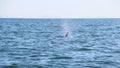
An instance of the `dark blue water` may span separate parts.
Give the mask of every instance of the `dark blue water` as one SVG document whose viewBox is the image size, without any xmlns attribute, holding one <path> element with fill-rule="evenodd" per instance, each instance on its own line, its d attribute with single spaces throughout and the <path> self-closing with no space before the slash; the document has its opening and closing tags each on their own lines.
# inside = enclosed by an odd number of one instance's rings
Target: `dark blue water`
<svg viewBox="0 0 120 68">
<path fill-rule="evenodd" d="M 1 17 L 0 22 L 0 68 L 120 68 L 120 19 L 2 19 Z M 69 33 L 68 37 L 65 37 L 67 31 Z"/>
</svg>

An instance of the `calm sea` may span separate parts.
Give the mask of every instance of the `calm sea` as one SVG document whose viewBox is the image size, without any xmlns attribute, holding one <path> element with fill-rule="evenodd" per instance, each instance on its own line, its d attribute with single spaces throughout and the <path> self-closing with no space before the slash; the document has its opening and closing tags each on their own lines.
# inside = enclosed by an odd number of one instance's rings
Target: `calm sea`
<svg viewBox="0 0 120 68">
<path fill-rule="evenodd" d="M 1 18 L 0 21 L 0 68 L 120 68 L 120 19 L 93 19 L 14 19 L 6 18 L 8 19 Z M 68 34 L 66 38 L 66 36 L 67 32 Z"/>
</svg>

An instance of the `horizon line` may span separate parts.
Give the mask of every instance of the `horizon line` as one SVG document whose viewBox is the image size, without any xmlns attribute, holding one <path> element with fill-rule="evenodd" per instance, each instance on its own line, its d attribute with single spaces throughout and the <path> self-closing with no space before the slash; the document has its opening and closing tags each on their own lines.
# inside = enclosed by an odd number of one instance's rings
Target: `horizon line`
<svg viewBox="0 0 120 68">
<path fill-rule="evenodd" d="M 120 19 L 120 17 L 0 17 L 0 19 Z"/>
</svg>

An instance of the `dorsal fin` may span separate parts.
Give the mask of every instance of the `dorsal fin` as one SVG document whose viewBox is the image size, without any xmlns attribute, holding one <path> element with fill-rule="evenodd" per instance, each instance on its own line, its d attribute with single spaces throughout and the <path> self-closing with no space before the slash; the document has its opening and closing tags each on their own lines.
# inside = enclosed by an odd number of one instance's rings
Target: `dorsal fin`
<svg viewBox="0 0 120 68">
<path fill-rule="evenodd" d="M 65 36 L 66 37 L 68 37 L 69 33 L 68 31 Z"/>
</svg>

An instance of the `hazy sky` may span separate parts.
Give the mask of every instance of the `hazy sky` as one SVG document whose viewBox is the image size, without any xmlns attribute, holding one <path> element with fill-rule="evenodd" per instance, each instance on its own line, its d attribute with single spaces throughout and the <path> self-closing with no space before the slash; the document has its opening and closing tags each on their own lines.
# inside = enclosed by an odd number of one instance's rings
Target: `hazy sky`
<svg viewBox="0 0 120 68">
<path fill-rule="evenodd" d="M 95 17 L 100 18 L 105 18 L 105 17 L 109 18 L 113 17 L 111 18 L 120 18 L 120 0 L 0 0 L 0 17 L 14 17 L 21 18 L 25 17 L 30 18 L 28 17 L 33 18 L 57 18 L 55 17 L 60 18 L 97 18 Z"/>
</svg>

